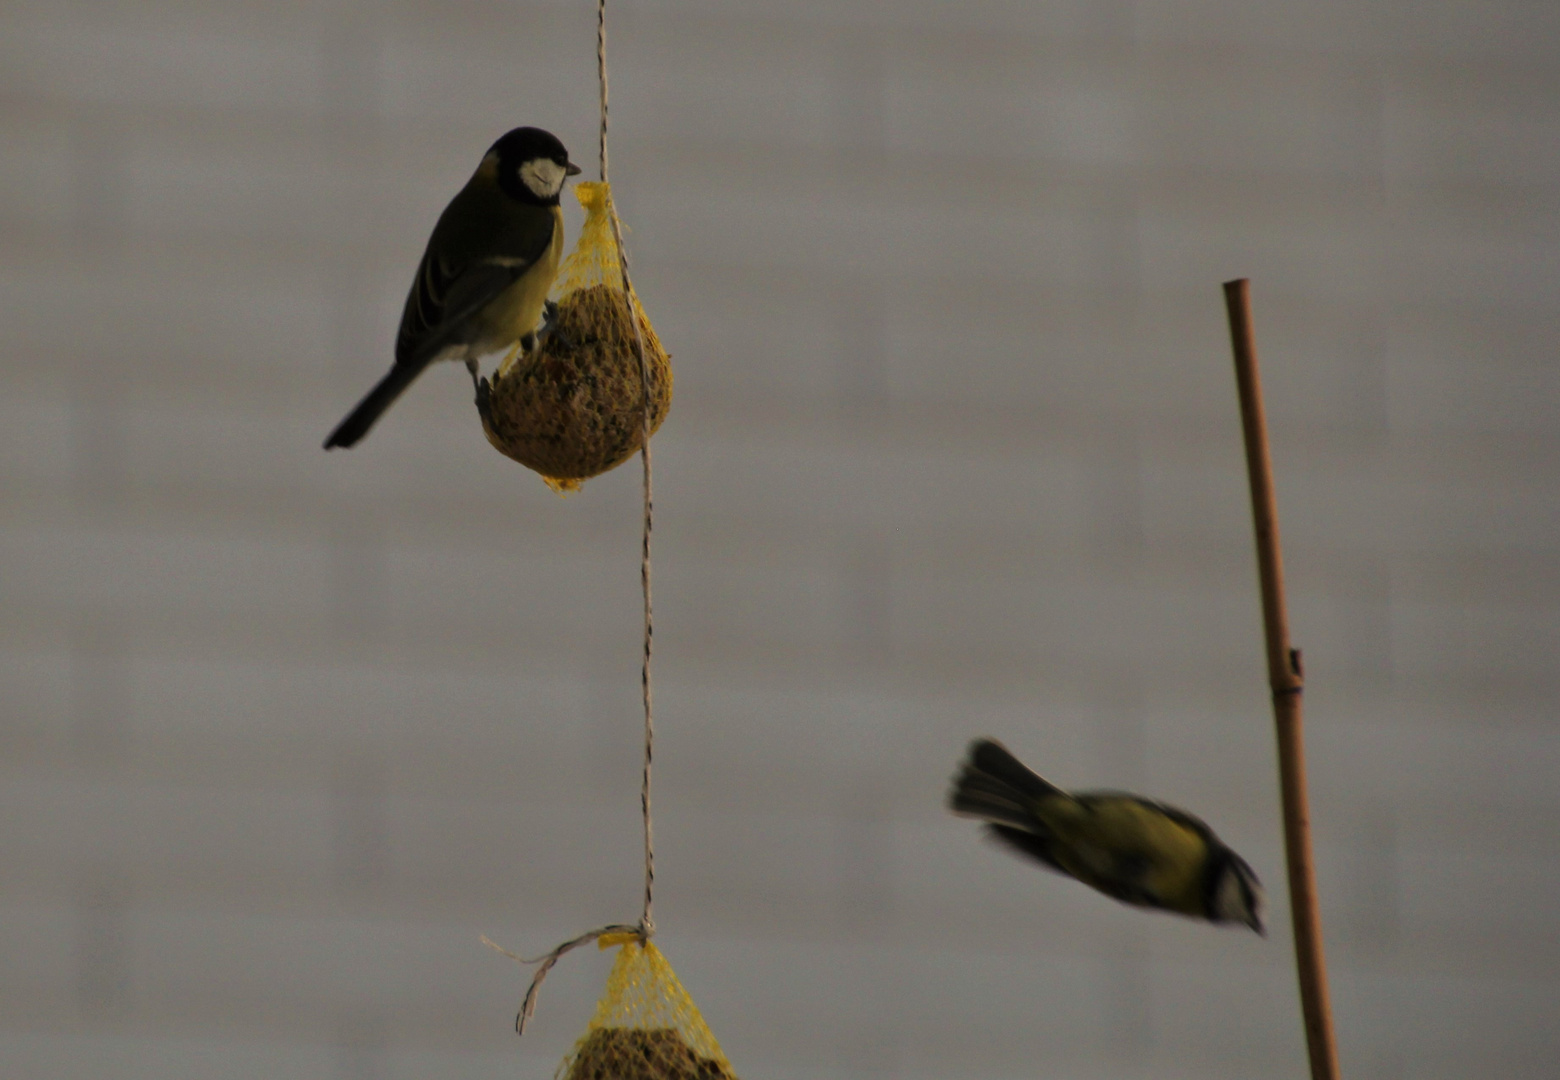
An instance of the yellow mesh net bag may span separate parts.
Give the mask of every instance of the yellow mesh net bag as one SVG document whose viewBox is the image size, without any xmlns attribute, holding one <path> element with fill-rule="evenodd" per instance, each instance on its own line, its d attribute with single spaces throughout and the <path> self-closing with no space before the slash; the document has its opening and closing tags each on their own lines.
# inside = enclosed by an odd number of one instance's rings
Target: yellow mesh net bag
<svg viewBox="0 0 1560 1080">
<path fill-rule="evenodd" d="M 632 933 L 604 935 L 598 940 L 601 948 L 621 947 L 589 1027 L 557 1069 L 556 1080 L 736 1080 L 735 1074 L 703 1018 L 657 946 Z"/>
<path fill-rule="evenodd" d="M 638 347 L 623 282 L 622 267 L 613 227 L 610 188 L 606 183 L 582 182 L 574 190 L 586 214 L 578 244 L 561 266 L 554 289 L 558 311 L 551 331 L 532 352 L 511 351 L 492 378 L 479 386 L 478 407 L 487 439 L 500 452 L 541 474 L 546 483 L 561 494 L 579 489 L 584 480 L 615 468 L 638 451 L 642 443 L 644 397 Z M 634 304 L 649 377 L 652 433 L 659 428 L 669 409 L 672 390 L 670 361 L 635 294 Z"/>
</svg>

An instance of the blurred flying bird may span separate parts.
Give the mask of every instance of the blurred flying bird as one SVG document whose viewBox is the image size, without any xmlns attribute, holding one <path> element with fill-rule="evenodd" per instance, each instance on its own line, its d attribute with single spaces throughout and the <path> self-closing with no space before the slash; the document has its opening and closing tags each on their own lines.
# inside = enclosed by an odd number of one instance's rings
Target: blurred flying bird
<svg viewBox="0 0 1560 1080">
<path fill-rule="evenodd" d="M 1107 791 L 1067 793 L 1040 778 L 994 739 L 974 740 L 948 799 L 952 812 L 984 820 L 991 835 L 1012 849 L 1126 904 L 1170 911 L 1216 923 L 1239 923 L 1265 935 L 1262 921 L 1263 891 L 1250 865 L 1224 844 L 1203 821 L 1181 810 L 1131 794 Z"/>
</svg>

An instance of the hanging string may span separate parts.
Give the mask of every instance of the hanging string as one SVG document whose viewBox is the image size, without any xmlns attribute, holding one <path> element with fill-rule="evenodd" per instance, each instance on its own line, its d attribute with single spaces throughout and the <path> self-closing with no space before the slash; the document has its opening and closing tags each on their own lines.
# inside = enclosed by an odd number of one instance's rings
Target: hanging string
<svg viewBox="0 0 1560 1080">
<path fill-rule="evenodd" d="M 563 955 L 582 945 L 610 934 L 631 933 L 646 942 L 656 933 L 653 917 L 654 856 L 651 805 L 651 784 L 653 753 L 652 664 L 653 628 L 651 585 L 651 549 L 653 506 L 651 451 L 652 405 L 649 368 L 640 321 L 637 299 L 631 284 L 628 257 L 623 243 L 622 228 L 607 186 L 607 208 L 621 269 L 622 283 L 635 340 L 641 379 L 642 401 L 641 433 L 643 517 L 641 553 L 641 575 L 644 623 L 641 679 L 644 722 L 644 751 L 641 791 L 645 876 L 642 914 L 638 926 L 612 924 L 587 932 L 534 959 L 523 958 L 482 937 L 484 943 L 519 963 L 538 965 L 516 1018 L 516 1032 L 522 1035 L 534 1012 L 539 989 L 547 974 Z M 600 98 L 599 154 L 601 182 L 608 185 L 608 75 L 606 59 L 606 0 L 598 0 L 597 51 Z"/>
<path fill-rule="evenodd" d="M 608 187 L 607 208 L 619 257 L 623 287 L 635 340 L 641 378 L 642 400 L 642 465 L 643 524 L 641 552 L 641 571 L 644 623 L 641 683 L 644 718 L 644 751 L 641 797 L 645 858 L 645 883 L 640 934 L 646 940 L 655 933 L 652 911 L 654 876 L 654 860 L 651 806 L 651 779 L 653 755 L 652 661 L 653 627 L 651 584 L 651 544 L 653 520 L 652 468 L 650 442 L 652 415 L 650 377 L 636 297 L 629 275 L 629 262 L 623 241 L 622 228 Z M 598 0 L 597 53 L 600 90 L 600 173 L 603 184 L 608 184 L 608 159 L 607 138 L 609 122 L 608 71 L 606 61 L 606 0 Z"/>
<path fill-rule="evenodd" d="M 599 149 L 600 171 L 600 179 L 603 184 L 608 183 L 608 150 L 607 146 L 608 124 L 608 81 L 606 61 L 606 53 L 605 0 L 598 0 L 597 39 L 597 53 L 600 96 Z"/>
</svg>

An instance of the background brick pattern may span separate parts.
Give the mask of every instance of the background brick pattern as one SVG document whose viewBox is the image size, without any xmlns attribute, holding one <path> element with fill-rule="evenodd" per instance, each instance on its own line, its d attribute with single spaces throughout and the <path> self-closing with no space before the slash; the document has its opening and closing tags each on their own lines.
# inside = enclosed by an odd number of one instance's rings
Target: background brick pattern
<svg viewBox="0 0 1560 1080">
<path fill-rule="evenodd" d="M 1297 1077 L 1303 1070 L 1241 449 L 1219 282 L 1252 277 L 1296 636 L 1303 649 L 1319 874 L 1343 1067 L 1351 1078 L 1554 1076 L 1560 987 L 1560 733 L 1554 720 L 1560 631 L 1560 231 L 1560 5 L 1512 0 L 1301 4 L 1276 0 L 646 2 L 613 8 L 614 169 L 642 295 L 677 365 L 677 402 L 657 443 L 659 939 L 744 1077 Z M 594 160 L 593 10 L 587 3 L 6 0 L 0 17 L 0 971 L 0 1071 L 12 1078 L 395 1080 L 547 1075 L 587 1019 L 608 959 L 575 954 L 552 975 L 533 1036 L 508 1031 L 525 975 L 477 943 L 483 932 L 527 953 L 638 910 L 638 466 L 623 467 L 563 502 L 483 442 L 459 368 L 429 371 L 359 449 L 323 455 L 320 439 L 386 366 L 401 299 L 430 224 L 493 137 L 519 122 L 553 128 L 585 163 Z M 996 853 L 940 803 L 966 739 L 989 732 L 1064 785 L 1137 788 L 1198 811 L 1255 864 L 1273 894 L 1270 939 L 1132 912 Z"/>
</svg>

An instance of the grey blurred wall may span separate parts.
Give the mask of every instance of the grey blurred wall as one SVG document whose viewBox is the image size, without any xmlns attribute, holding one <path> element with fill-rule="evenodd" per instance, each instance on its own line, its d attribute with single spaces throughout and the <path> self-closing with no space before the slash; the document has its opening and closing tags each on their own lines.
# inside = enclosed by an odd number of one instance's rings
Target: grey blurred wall
<svg viewBox="0 0 1560 1080">
<path fill-rule="evenodd" d="M 1320 878 L 1342 1062 L 1348 1077 L 1554 1077 L 1560 1067 L 1560 732 L 1555 719 L 1560 618 L 1560 216 L 1560 4 L 1460 0 L 1363 4 L 1217 0 L 724 3 L 668 0 L 612 10 L 613 168 L 641 295 L 676 360 L 676 404 L 656 446 L 659 940 L 744 1077 L 1299 1077 L 1303 1072 L 1250 535 L 1220 281 L 1253 278 L 1296 637 L 1308 660 L 1307 720 Z M 554 972 L 525 1041 L 508 1029 L 526 973 L 480 945 L 482 933 L 526 954 L 639 909 L 637 464 L 561 500 L 483 442 L 459 368 L 430 371 L 358 449 L 325 455 L 320 439 L 387 365 L 401 299 L 431 222 L 495 136 L 520 122 L 546 125 L 592 162 L 596 115 L 590 3 L 4 0 L 0 23 L 0 1072 L 8 1079 L 546 1077 L 586 1021 L 609 958 L 575 953 Z M 966 739 L 998 735 L 1059 784 L 1137 788 L 1198 811 L 1255 864 L 1274 899 L 1269 940 L 1132 911 L 997 853 L 940 805 Z"/>
</svg>

